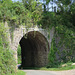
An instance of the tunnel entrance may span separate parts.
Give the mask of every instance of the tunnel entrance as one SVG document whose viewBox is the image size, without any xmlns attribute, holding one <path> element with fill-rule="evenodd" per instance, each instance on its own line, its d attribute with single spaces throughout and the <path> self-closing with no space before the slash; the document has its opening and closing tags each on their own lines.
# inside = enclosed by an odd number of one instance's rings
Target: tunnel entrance
<svg viewBox="0 0 75 75">
<path fill-rule="evenodd" d="M 36 31 L 30 31 L 32 32 L 28 32 L 28 33 L 24 35 L 27 35 L 27 37 L 23 36 L 19 43 L 20 43 L 21 49 L 21 50 L 22 64 L 20 64 L 24 67 L 42 67 L 47 65 L 48 63 L 48 57 L 49 47 L 48 42 L 44 35 L 43 36 L 40 32 Z"/>
</svg>

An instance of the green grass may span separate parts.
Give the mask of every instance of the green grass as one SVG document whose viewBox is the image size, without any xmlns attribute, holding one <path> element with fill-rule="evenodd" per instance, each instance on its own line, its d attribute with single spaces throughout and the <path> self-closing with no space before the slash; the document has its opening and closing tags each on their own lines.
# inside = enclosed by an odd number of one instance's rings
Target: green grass
<svg viewBox="0 0 75 75">
<path fill-rule="evenodd" d="M 46 70 L 57 71 L 68 70 L 75 69 L 75 65 L 72 65 L 72 62 L 67 62 L 69 63 L 64 63 L 67 65 L 63 67 L 61 66 L 65 64 L 61 64 L 57 67 L 53 68 L 49 68 L 43 67 L 39 69 L 41 70 Z"/>
<path fill-rule="evenodd" d="M 75 69 L 75 65 L 72 65 L 72 63 L 66 63 L 65 62 L 66 66 L 62 67 L 63 64 L 62 64 L 57 67 L 51 68 L 43 67 L 39 68 L 35 67 L 24 67 L 20 69 L 30 69 L 34 70 L 32 69 L 36 70 L 40 70 L 53 71 L 57 71 L 68 70 Z"/>
<path fill-rule="evenodd" d="M 18 60 L 18 64 L 21 64 L 21 57 L 19 55 Z"/>
<path fill-rule="evenodd" d="M 27 68 L 27 67 L 23 69 L 31 69 L 34 70 L 32 69 L 37 70 L 42 70 L 53 71 L 57 71 L 68 70 L 75 69 L 75 66 L 67 66 L 65 67 L 52 68 L 48 68 L 44 67 L 40 68 L 34 67 L 29 67 Z"/>
<path fill-rule="evenodd" d="M 26 75 L 26 73 L 20 70 L 19 69 L 17 73 L 10 74 L 13 75 Z"/>
<path fill-rule="evenodd" d="M 67 67 L 63 67 L 53 68 L 49 68 L 43 67 L 38 70 L 42 70 L 53 71 L 57 71 L 68 70 L 75 69 L 75 66 L 65 66 Z"/>
</svg>

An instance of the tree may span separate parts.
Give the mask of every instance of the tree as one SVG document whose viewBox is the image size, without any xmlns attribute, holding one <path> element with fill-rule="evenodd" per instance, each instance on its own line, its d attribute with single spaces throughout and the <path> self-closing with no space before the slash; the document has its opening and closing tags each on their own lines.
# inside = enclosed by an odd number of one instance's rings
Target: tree
<svg viewBox="0 0 75 75">
<path fill-rule="evenodd" d="M 30 11 L 32 15 L 31 14 L 32 18 L 32 21 L 33 25 L 36 25 L 40 18 L 41 18 L 42 10 L 42 5 L 38 0 L 34 1 L 36 0 L 22 0 L 22 2 L 26 9 Z M 39 11 L 40 11 L 40 12 L 39 13 Z"/>
</svg>

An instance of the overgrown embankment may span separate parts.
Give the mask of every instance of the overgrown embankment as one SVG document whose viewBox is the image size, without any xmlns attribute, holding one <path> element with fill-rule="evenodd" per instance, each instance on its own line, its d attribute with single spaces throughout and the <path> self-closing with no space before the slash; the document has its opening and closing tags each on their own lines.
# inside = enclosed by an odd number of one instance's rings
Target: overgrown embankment
<svg viewBox="0 0 75 75">
<path fill-rule="evenodd" d="M 3 23 L 0 23 L 0 74 L 3 75 L 8 75 L 14 72 L 15 72 L 16 68 L 15 70 L 16 63 L 15 62 L 15 58 L 13 57 L 14 53 L 10 48 L 9 45 L 8 40 L 7 36 L 8 38 L 8 32 L 7 34 L 6 29 Z"/>
</svg>

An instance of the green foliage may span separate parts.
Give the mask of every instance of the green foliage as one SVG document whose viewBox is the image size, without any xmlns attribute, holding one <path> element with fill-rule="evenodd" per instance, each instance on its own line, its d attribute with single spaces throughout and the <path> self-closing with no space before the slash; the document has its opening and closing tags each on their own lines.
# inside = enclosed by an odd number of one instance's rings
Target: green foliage
<svg viewBox="0 0 75 75">
<path fill-rule="evenodd" d="M 31 12 L 32 20 L 33 25 L 37 25 L 37 22 L 41 19 L 42 9 L 42 5 L 39 1 L 31 0 L 22 0 L 22 2 L 26 9 Z M 40 12 L 39 13 L 39 11 L 40 11 Z"/>
<path fill-rule="evenodd" d="M 42 10 L 42 6 L 40 2 L 36 2 L 35 0 L 24 0 L 21 2 L 17 1 L 19 2 L 13 2 L 10 0 L 2 0 L 0 3 L 0 21 L 4 21 L 3 22 L 7 21 L 11 24 L 15 26 L 24 25 L 28 26 L 29 27 L 34 25 L 35 23 L 36 25 L 41 16 Z"/>
<path fill-rule="evenodd" d="M 67 66 L 62 67 L 62 65 L 65 65 L 63 64 L 60 64 L 59 67 L 49 68 L 44 67 L 40 68 L 36 68 L 38 69 L 48 71 L 59 71 L 70 70 L 75 69 L 75 65 L 72 65 L 72 63 L 65 63 Z"/>
<path fill-rule="evenodd" d="M 21 48 L 19 44 L 17 51 L 18 57 L 18 64 L 21 64 Z"/>
<path fill-rule="evenodd" d="M 55 17 L 55 13 L 53 12 L 44 12 L 42 16 L 42 19 L 37 23 L 40 24 L 41 24 L 43 28 L 50 28 L 54 26 L 55 26 L 55 19 L 56 21 Z"/>
<path fill-rule="evenodd" d="M 56 55 L 55 55 L 57 51 L 56 44 L 55 43 L 55 39 L 53 39 L 51 43 L 51 48 L 48 56 L 49 64 L 47 67 L 55 67 L 56 66 L 58 62 L 56 62 Z"/>
<path fill-rule="evenodd" d="M 8 74 L 11 75 L 26 75 L 26 73 L 20 70 L 19 69 L 17 73 Z"/>
<path fill-rule="evenodd" d="M 7 34 L 5 30 L 6 30 L 4 26 L 4 24 L 0 23 L 0 74 L 3 75 L 8 75 L 12 73 L 13 72 L 15 72 L 15 67 L 14 69 L 15 65 L 15 61 L 13 57 L 14 53 L 10 48 L 9 48 L 7 40 L 6 42 L 7 36 Z M 5 38 L 6 38 L 6 39 L 5 40 Z"/>
<path fill-rule="evenodd" d="M 60 36 L 60 41 L 58 45 L 59 47 L 63 47 L 64 49 L 62 52 L 62 54 L 65 56 L 62 57 L 61 55 L 61 59 L 64 61 L 62 62 L 74 61 L 75 57 L 73 56 L 75 52 L 74 50 L 75 48 L 74 44 L 75 46 L 75 33 L 72 29 L 65 27 L 67 26 L 60 25 L 56 27 L 56 31 L 57 31 L 59 38 Z M 64 48 L 63 46 L 64 44 Z"/>
<path fill-rule="evenodd" d="M 70 8 L 70 12 L 71 18 L 70 22 L 73 23 L 74 26 L 73 26 L 75 29 L 75 20 L 74 22 L 75 18 L 75 3 L 73 3 Z"/>
<path fill-rule="evenodd" d="M 29 2 L 25 4 L 22 2 L 14 2 L 11 0 L 0 0 L 0 74 L 3 75 L 8 75 L 14 72 L 15 72 L 15 67 L 14 69 L 15 65 L 14 66 L 15 62 L 15 61 L 13 57 L 14 54 L 10 48 L 9 50 L 9 44 L 7 38 L 8 40 L 6 30 L 4 26 L 4 23 L 7 22 L 8 22 L 8 24 L 10 28 L 10 34 L 12 35 L 10 35 L 13 40 L 13 34 L 15 27 L 19 27 L 19 25 L 23 25 L 27 27 L 33 26 L 34 24 L 36 25 L 40 18 L 41 17 L 42 7 L 41 3 L 37 2 L 33 0 L 26 0 Z M 21 53 L 20 49 L 21 51 L 20 46 L 18 52 L 19 59 L 18 60 L 20 64 L 22 62 L 20 62 L 21 60 Z"/>
<path fill-rule="evenodd" d="M 70 62 L 66 62 L 68 63 L 62 63 L 58 65 L 55 66 L 57 67 L 40 67 L 42 68 L 34 67 L 29 67 L 24 69 L 33 69 L 31 70 L 35 69 L 33 70 L 39 70 L 52 71 L 59 71 L 70 70 L 75 69 L 75 65 L 71 65 L 74 63 Z M 62 65 L 66 65 L 67 66 L 62 66 Z"/>
<path fill-rule="evenodd" d="M 55 1 L 57 4 L 59 8 L 57 12 L 50 12 L 46 10 L 42 15 L 42 19 L 37 23 L 40 24 L 45 28 L 47 28 L 51 29 L 49 28 L 54 27 L 55 29 L 55 34 L 54 38 L 60 37 L 58 44 L 56 43 L 52 43 L 54 42 L 52 40 L 51 47 L 49 54 L 49 63 L 48 67 L 53 67 L 53 65 L 55 66 L 60 64 L 60 62 L 66 62 L 70 61 L 75 62 L 74 59 L 75 61 L 75 55 L 74 57 L 75 51 L 74 52 L 75 47 L 74 44 L 75 46 L 75 20 L 74 22 L 75 18 L 75 3 L 72 3 L 72 5 L 70 0 L 58 0 L 57 2 Z M 60 60 L 55 63 L 56 59 L 56 55 L 54 54 L 58 53 L 59 57 Z M 54 0 L 45 0 L 46 2 L 45 6 L 46 4 L 47 6 L 49 2 Z M 62 2 L 62 6 L 61 4 Z M 56 40 L 54 41 L 56 42 Z"/>
<path fill-rule="evenodd" d="M 69 5 L 71 2 L 71 0 L 65 0 L 61 1 L 63 0 L 57 0 L 60 2 L 65 5 Z"/>
</svg>

